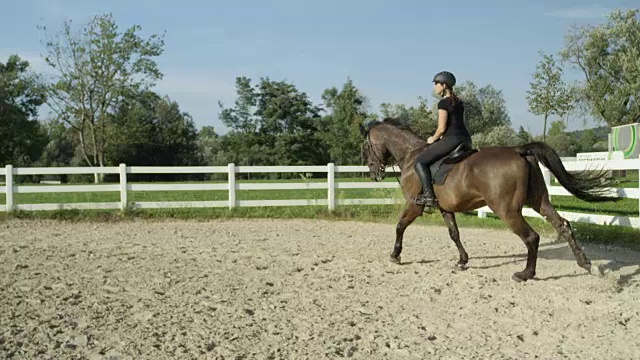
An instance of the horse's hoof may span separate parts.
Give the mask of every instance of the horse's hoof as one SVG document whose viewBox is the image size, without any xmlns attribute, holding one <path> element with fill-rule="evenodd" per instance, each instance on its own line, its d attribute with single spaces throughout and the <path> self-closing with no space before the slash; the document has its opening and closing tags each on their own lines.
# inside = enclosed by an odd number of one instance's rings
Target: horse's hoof
<svg viewBox="0 0 640 360">
<path fill-rule="evenodd" d="M 517 272 L 512 275 L 512 279 L 516 281 L 517 282 L 525 282 L 530 279 L 534 277 L 532 276 L 527 276 L 527 274 L 523 272 Z"/>
<path fill-rule="evenodd" d="M 601 277 L 604 276 L 605 272 L 605 269 L 603 265 L 601 264 L 596 264 L 595 267 L 593 267 L 589 269 L 589 273 L 592 275 Z"/>
<path fill-rule="evenodd" d="M 456 263 L 455 268 L 455 269 L 464 271 L 468 269 L 468 265 L 465 263 Z"/>
<path fill-rule="evenodd" d="M 396 257 L 392 256 L 390 257 L 390 261 L 393 263 L 400 264 L 401 262 L 401 256 L 399 255 Z"/>
<path fill-rule="evenodd" d="M 578 263 L 579 266 L 587 271 L 591 274 L 593 273 L 592 270 L 592 264 L 589 262 L 585 262 L 587 263 Z"/>
</svg>

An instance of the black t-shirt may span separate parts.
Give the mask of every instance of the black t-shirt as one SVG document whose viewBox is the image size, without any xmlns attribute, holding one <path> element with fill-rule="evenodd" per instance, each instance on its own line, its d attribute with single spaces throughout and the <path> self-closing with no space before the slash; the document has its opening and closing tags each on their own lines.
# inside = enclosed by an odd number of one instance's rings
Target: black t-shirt
<svg viewBox="0 0 640 360">
<path fill-rule="evenodd" d="M 455 105 L 452 105 L 453 99 L 454 98 L 449 97 L 441 99 L 438 103 L 438 109 L 443 109 L 448 112 L 446 128 L 445 132 L 443 135 L 444 137 L 455 136 L 462 136 L 471 137 L 464 123 L 464 103 L 460 100 L 456 101 Z"/>
</svg>

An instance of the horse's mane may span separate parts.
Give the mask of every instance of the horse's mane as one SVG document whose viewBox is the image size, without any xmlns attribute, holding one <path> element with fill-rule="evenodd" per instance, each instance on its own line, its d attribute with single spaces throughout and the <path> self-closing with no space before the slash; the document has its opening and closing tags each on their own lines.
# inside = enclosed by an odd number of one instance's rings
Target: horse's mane
<svg viewBox="0 0 640 360">
<path fill-rule="evenodd" d="M 391 117 L 387 117 L 381 120 L 371 122 L 367 126 L 367 132 L 376 127 L 384 125 L 390 125 L 399 129 L 407 131 L 418 138 L 422 139 L 422 137 L 417 131 L 412 128 L 410 124 L 397 118 Z"/>
</svg>

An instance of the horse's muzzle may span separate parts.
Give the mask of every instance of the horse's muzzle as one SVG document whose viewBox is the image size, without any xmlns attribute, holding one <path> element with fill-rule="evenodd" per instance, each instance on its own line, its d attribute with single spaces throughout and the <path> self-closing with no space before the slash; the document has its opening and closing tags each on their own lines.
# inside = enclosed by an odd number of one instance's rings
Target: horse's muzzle
<svg viewBox="0 0 640 360">
<path fill-rule="evenodd" d="M 379 182 L 380 181 L 384 180 L 384 179 L 386 175 L 384 166 L 380 166 L 375 173 L 372 173 L 372 179 Z"/>
</svg>

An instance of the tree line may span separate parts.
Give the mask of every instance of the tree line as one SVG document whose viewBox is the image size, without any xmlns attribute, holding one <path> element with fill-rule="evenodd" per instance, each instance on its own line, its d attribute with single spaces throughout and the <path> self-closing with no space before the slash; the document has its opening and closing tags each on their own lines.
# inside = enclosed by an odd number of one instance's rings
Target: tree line
<svg viewBox="0 0 640 360">
<path fill-rule="evenodd" d="M 61 31 L 50 34 L 46 28 L 45 59 L 51 70 L 45 74 L 33 73 L 28 62 L 13 54 L 0 67 L 0 165 L 29 166 L 113 166 L 118 164 L 178 166 L 185 165 L 273 165 L 362 164 L 359 125 L 364 121 L 386 117 L 398 117 L 426 138 L 436 130 L 436 102 L 419 97 L 416 105 L 382 103 L 378 114 L 371 110 L 367 97 L 349 77 L 339 86 L 331 86 L 323 91 L 320 104 L 315 104 L 292 83 L 265 78 L 255 79 L 239 76 L 235 83 L 236 98 L 233 104 L 219 104 L 219 118 L 230 131 L 220 136 L 211 125 L 197 129 L 191 116 L 169 97 L 151 90 L 164 75 L 155 60 L 164 53 L 164 33 L 142 38 L 138 24 L 121 32 L 111 14 L 94 16 L 79 32 L 74 31 L 71 21 L 65 21 Z M 469 80 L 456 85 L 459 96 L 465 101 L 466 121 L 476 147 L 520 144 L 534 140 L 546 141 L 566 157 L 582 151 L 606 151 L 608 127 L 640 121 L 640 65 L 637 61 L 640 47 L 638 9 L 612 12 L 605 24 L 572 28 L 566 36 L 564 48 L 555 56 L 540 52 L 540 61 L 534 70 L 527 97 L 530 112 L 540 116 L 544 124 L 543 134 L 534 136 L 523 128 L 513 129 L 502 92 L 489 84 L 480 86 Z M 591 115 L 604 126 L 570 134 L 565 131 L 569 115 Z M 571 85 L 563 82 L 563 66 L 580 70 L 585 78 Z M 52 117 L 43 119 L 40 113 L 45 104 L 54 112 Z M 91 180 L 98 182 L 105 179 L 97 176 Z"/>
</svg>

